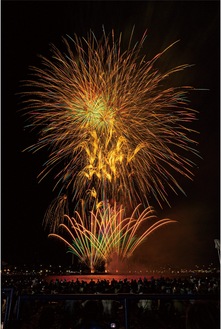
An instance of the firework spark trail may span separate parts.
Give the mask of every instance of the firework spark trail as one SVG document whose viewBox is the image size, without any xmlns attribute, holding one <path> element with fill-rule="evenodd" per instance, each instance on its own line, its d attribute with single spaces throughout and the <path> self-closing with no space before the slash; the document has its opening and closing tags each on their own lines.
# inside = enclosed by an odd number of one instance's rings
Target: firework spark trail
<svg viewBox="0 0 221 329">
<path fill-rule="evenodd" d="M 50 233 L 49 236 L 58 238 L 64 242 L 69 247 L 69 251 L 75 254 L 79 259 L 93 270 L 97 266 L 103 262 L 107 263 L 111 261 L 111 258 L 115 253 L 122 262 L 131 256 L 134 252 L 147 238 L 147 237 L 157 229 L 162 226 L 176 221 L 167 218 L 159 220 L 158 219 L 152 207 L 149 207 L 142 211 L 138 217 L 136 215 L 139 209 L 140 205 L 135 208 L 131 217 L 124 218 L 124 211 L 123 207 L 117 208 L 116 203 L 112 208 L 109 204 L 106 209 L 98 209 L 95 213 L 91 212 L 90 228 L 85 226 L 85 214 L 80 215 L 78 212 L 75 212 L 76 216 L 71 218 L 69 216 L 65 216 L 68 221 L 71 225 L 61 224 L 59 226 L 65 230 L 60 233 Z M 151 225 L 140 235 L 139 230 L 142 224 L 150 221 L 154 219 L 154 223 Z M 68 242 L 71 237 L 72 242 Z M 65 232 L 68 234 L 66 238 Z"/>
<path fill-rule="evenodd" d="M 195 119 L 196 111 L 189 108 L 186 96 L 192 88 L 187 86 L 171 88 L 166 87 L 168 77 L 187 68 L 187 64 L 181 65 L 162 73 L 155 67 L 157 61 L 173 44 L 150 60 L 146 60 L 146 56 L 141 56 L 141 52 L 146 35 L 145 33 L 140 42 L 131 48 L 132 35 L 127 49 L 123 52 L 121 48 L 121 36 L 115 41 L 114 31 L 109 38 L 104 32 L 102 41 L 98 41 L 91 31 L 87 39 L 81 39 L 76 36 L 68 41 L 64 39 L 66 50 L 65 54 L 52 45 L 52 60 L 42 57 L 43 68 L 33 68 L 33 77 L 24 85 L 31 89 L 24 94 L 25 109 L 30 120 L 29 125 L 41 129 L 39 140 L 27 149 L 34 152 L 48 147 L 50 154 L 39 176 L 41 180 L 56 166 L 63 165 L 55 177 L 62 190 L 70 189 L 74 201 L 85 198 L 85 191 L 95 189 L 98 199 L 102 201 L 112 198 L 122 205 L 129 201 L 133 206 L 140 202 L 149 206 L 149 198 L 152 194 L 160 205 L 164 202 L 168 202 L 168 190 L 172 189 L 174 192 L 183 191 L 176 178 L 177 173 L 191 180 L 194 164 L 190 158 L 191 154 L 196 157 L 198 153 L 194 148 L 195 142 L 191 137 L 194 132 L 188 125 Z"/>
</svg>

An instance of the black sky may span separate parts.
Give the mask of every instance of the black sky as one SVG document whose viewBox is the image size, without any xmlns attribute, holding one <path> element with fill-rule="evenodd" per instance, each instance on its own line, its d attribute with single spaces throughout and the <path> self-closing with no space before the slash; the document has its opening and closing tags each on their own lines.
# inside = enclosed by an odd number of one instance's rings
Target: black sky
<svg viewBox="0 0 221 329">
<path fill-rule="evenodd" d="M 42 221 L 45 211 L 56 194 L 52 192 L 53 182 L 46 178 L 42 183 L 38 184 L 37 177 L 42 165 L 46 160 L 46 154 L 39 153 L 34 155 L 21 151 L 33 142 L 37 136 L 24 129 L 24 120 L 21 116 L 18 96 L 20 81 L 27 78 L 29 65 L 39 65 L 38 54 L 49 56 L 49 44 L 53 43 L 60 47 L 62 36 L 76 34 L 84 37 L 91 28 L 98 37 L 102 35 L 102 24 L 109 33 L 113 27 L 117 35 L 121 31 L 127 38 L 135 24 L 134 40 L 138 41 L 147 28 L 148 34 L 145 44 L 147 55 L 150 58 L 176 40 L 181 40 L 166 57 L 164 65 L 168 67 L 186 63 L 195 65 L 186 72 L 177 77 L 178 82 L 209 90 L 191 93 L 191 106 L 200 112 L 196 126 L 199 131 L 199 148 L 202 158 L 199 162 L 194 181 L 183 181 L 182 183 L 187 195 L 171 196 L 171 209 L 166 204 L 163 211 L 157 209 L 158 216 L 176 219 L 179 223 L 168 226 L 157 232 L 137 251 L 136 257 L 140 263 L 177 264 L 189 266 L 213 262 L 218 265 L 218 258 L 213 239 L 219 238 L 220 232 L 220 197 L 219 193 L 220 173 L 220 140 L 219 132 L 220 122 L 219 111 L 220 77 L 220 12 L 219 1 L 112 1 L 66 1 L 1 1 L 2 72 L 1 163 L 1 223 L 2 241 L 1 248 L 2 260 L 11 263 L 70 263 L 70 255 L 66 255 L 65 247 L 55 240 L 49 240 L 42 226 Z"/>
</svg>

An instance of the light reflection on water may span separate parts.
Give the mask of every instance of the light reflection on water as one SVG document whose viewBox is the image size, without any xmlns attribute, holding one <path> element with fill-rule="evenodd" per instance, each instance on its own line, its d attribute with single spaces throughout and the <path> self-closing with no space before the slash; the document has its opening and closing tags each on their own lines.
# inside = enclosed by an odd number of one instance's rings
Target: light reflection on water
<svg viewBox="0 0 221 329">
<path fill-rule="evenodd" d="M 103 280 L 107 280 L 110 281 L 114 279 L 114 280 L 118 281 L 126 279 L 129 281 L 133 280 L 137 280 L 141 278 L 142 280 L 145 278 L 149 280 L 152 276 L 154 276 L 154 278 L 159 278 L 160 276 L 164 276 L 165 278 L 165 275 L 158 275 L 160 274 L 155 275 L 149 275 L 151 274 L 146 275 L 143 273 L 139 273 L 141 274 L 83 274 L 63 275 L 50 275 L 46 277 L 46 280 L 49 281 L 59 279 L 57 280 L 76 281 L 77 279 L 80 281 L 90 282 L 92 280 L 96 282 L 99 280 L 99 281 Z"/>
</svg>

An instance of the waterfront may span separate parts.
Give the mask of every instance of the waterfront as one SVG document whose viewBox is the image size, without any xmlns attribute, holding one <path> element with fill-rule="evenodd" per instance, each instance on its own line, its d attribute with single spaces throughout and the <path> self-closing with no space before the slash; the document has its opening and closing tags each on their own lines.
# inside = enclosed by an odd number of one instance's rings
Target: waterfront
<svg viewBox="0 0 221 329">
<path fill-rule="evenodd" d="M 149 280 L 152 276 L 153 275 L 147 275 L 142 273 L 136 274 L 124 273 L 126 274 L 81 274 L 61 275 L 49 275 L 45 277 L 46 282 L 47 281 L 53 281 L 57 279 L 60 281 L 64 281 L 64 280 L 68 282 L 71 281 L 76 281 L 77 279 L 80 281 L 89 282 L 92 280 L 96 282 L 98 281 L 105 280 L 109 281 L 113 280 L 118 281 L 122 281 L 126 279 L 130 281 L 132 280 L 136 280 L 143 279 L 145 278 Z M 161 275 L 160 276 L 159 274 L 154 276 L 155 278 L 159 278 Z"/>
</svg>

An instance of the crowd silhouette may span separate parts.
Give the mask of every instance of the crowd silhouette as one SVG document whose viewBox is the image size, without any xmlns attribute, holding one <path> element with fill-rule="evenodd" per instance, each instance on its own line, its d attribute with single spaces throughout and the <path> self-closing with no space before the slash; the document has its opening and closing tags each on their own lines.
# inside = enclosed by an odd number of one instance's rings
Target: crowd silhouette
<svg viewBox="0 0 221 329">
<path fill-rule="evenodd" d="M 80 276 L 72 280 L 60 279 L 51 279 L 41 276 L 9 276 L 2 276 L 2 289 L 12 289 L 13 293 L 12 312 L 12 319 L 19 313 L 11 328 L 26 329 L 92 329 L 125 328 L 125 306 L 123 300 L 113 298 L 118 295 L 131 295 L 137 297 L 129 300 L 127 305 L 128 319 L 128 328 L 133 329 L 205 329 L 201 324 L 211 323 L 207 328 L 214 329 L 219 328 L 219 294 L 220 290 L 219 279 L 218 275 L 204 276 L 195 276 L 171 278 L 167 277 L 152 278 L 126 279 L 119 280 L 113 279 L 109 280 L 104 278 L 95 281 L 92 277 L 89 281 L 81 280 Z M 48 296 L 53 297 L 48 300 L 26 299 L 18 305 L 19 298 L 27 296 Z M 68 296 L 79 295 L 96 296 L 92 299 L 72 299 Z M 196 313 L 207 315 L 207 320 L 197 323 Z M 54 296 L 66 295 L 63 300 L 52 300 Z M 113 299 L 102 299 L 102 295 L 112 294 Z M 2 294 L 2 314 L 4 318 L 4 295 Z M 203 302 L 199 299 L 203 296 Z"/>
<path fill-rule="evenodd" d="M 2 287 L 7 288 L 13 288 L 16 293 L 21 295 L 28 294 L 69 294 L 82 293 L 86 294 L 103 293 L 134 293 L 138 294 L 145 293 L 153 293 L 157 294 L 161 293 L 172 294 L 219 294 L 220 288 L 220 281 L 218 276 L 194 276 L 173 278 L 165 277 L 156 278 L 152 277 L 148 279 L 146 277 L 137 279 L 126 279 L 114 280 L 116 279 L 109 280 L 104 278 L 96 281 L 92 278 L 89 282 L 78 278 L 72 280 L 58 279 L 60 278 L 48 280 L 47 277 L 35 276 L 6 276 L 8 275 L 2 277 Z"/>
</svg>

